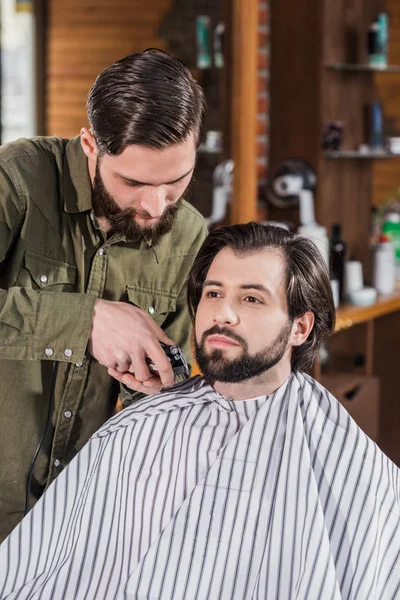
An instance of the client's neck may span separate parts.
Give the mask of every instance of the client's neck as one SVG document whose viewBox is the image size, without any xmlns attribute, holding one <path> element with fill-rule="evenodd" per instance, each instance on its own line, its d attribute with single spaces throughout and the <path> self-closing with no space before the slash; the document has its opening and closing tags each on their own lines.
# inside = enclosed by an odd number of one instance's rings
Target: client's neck
<svg viewBox="0 0 400 600">
<path fill-rule="evenodd" d="M 286 382 L 291 372 L 291 368 L 290 361 L 282 359 L 279 363 L 266 372 L 256 377 L 245 380 L 239 383 L 225 383 L 216 381 L 213 386 L 215 390 L 225 397 L 229 397 L 235 400 L 243 400 L 272 394 L 274 392 Z"/>
</svg>

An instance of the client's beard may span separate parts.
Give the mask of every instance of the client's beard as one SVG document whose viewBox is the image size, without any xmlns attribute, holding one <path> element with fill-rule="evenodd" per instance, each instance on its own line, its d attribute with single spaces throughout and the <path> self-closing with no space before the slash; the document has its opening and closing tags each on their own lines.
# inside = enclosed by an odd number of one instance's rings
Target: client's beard
<svg viewBox="0 0 400 600">
<path fill-rule="evenodd" d="M 216 325 L 203 333 L 200 343 L 195 340 L 195 357 L 198 365 L 205 378 L 212 384 L 216 382 L 231 383 L 237 383 L 260 375 L 274 367 L 282 358 L 286 351 L 292 328 L 292 324 L 289 320 L 283 327 L 272 343 L 253 355 L 249 354 L 247 342 L 228 327 L 220 327 Z M 234 359 L 226 359 L 221 349 L 215 349 L 208 353 L 205 349 L 205 343 L 207 336 L 218 334 L 223 335 L 241 344 L 243 351 L 241 355 Z"/>
<path fill-rule="evenodd" d="M 119 234 L 125 236 L 127 241 L 138 242 L 144 240 L 154 243 L 161 237 L 170 232 L 176 220 L 177 214 L 182 206 L 184 198 L 180 197 L 177 201 L 167 207 L 162 215 L 156 224 L 148 227 L 142 227 L 136 221 L 137 210 L 132 207 L 124 209 L 120 208 L 106 188 L 100 174 L 98 161 L 96 167 L 96 171 L 93 183 L 92 200 L 95 214 L 105 218 L 110 226 L 110 234 Z"/>
</svg>

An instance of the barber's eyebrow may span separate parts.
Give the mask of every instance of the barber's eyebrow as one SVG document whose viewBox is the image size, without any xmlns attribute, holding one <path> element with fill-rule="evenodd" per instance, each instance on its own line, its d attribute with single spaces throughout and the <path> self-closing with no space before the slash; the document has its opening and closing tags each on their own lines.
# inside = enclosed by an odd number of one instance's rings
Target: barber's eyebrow
<svg viewBox="0 0 400 600">
<path fill-rule="evenodd" d="M 134 185 L 143 186 L 147 186 L 156 187 L 156 184 L 147 183 L 136 180 L 128 177 L 122 174 L 115 171 L 114 170 L 114 174 L 119 178 L 130 184 Z M 182 175 L 176 179 L 159 185 L 170 185 L 178 182 L 183 179 L 188 175 L 193 172 L 194 168 L 194 165 L 188 172 Z"/>
</svg>

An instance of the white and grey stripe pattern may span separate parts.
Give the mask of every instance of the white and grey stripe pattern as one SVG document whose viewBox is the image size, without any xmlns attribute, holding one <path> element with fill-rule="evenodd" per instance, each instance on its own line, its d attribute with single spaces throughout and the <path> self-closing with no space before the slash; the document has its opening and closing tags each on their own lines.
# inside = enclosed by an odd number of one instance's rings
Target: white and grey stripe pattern
<svg viewBox="0 0 400 600">
<path fill-rule="evenodd" d="M 286 384 L 269 397 L 237 402 L 222 397 L 199 377 L 183 383 L 167 393 L 144 399 L 111 419 L 91 440 L 65 471 L 59 476 L 32 511 L 0 547 L 0 599 L 24 599 L 251 600 L 400 599 L 400 481 L 398 468 L 365 436 L 335 399 L 309 376 L 293 373 Z"/>
</svg>

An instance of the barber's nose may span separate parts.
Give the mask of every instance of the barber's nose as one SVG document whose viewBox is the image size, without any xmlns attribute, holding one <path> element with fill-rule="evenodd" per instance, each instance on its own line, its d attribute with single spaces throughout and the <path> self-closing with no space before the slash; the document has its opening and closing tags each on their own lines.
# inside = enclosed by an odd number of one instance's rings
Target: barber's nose
<svg viewBox="0 0 400 600">
<path fill-rule="evenodd" d="M 152 218 L 156 218 L 161 217 L 165 210 L 167 204 L 166 193 L 164 186 L 160 186 L 158 187 L 150 188 L 146 191 L 145 195 L 142 199 L 140 204 L 142 210 L 147 212 Z"/>
<path fill-rule="evenodd" d="M 221 326 L 226 325 L 231 325 L 231 326 L 239 324 L 239 316 L 232 305 L 227 302 L 221 302 L 218 307 L 214 315 L 214 320 L 217 324 Z"/>
</svg>

